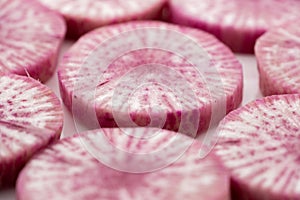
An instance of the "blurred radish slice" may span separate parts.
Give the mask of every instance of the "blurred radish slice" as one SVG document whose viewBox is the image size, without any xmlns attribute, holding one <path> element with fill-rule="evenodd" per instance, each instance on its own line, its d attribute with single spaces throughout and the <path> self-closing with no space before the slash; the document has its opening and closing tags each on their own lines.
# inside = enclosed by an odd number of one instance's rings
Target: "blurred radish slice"
<svg viewBox="0 0 300 200">
<path fill-rule="evenodd" d="M 37 2 L 30 0 L 0 0 L 0 50 L 1 54 L 0 59 L 0 72 L 7 73 L 12 73 L 21 75 L 30 76 L 43 82 L 49 79 L 54 72 L 56 65 L 58 51 L 65 34 L 66 28 L 62 17 L 43 7 Z"/>
<path fill-rule="evenodd" d="M 232 49 L 234 51 L 244 53 L 253 53 L 256 39 L 272 27 L 279 25 L 291 19 L 298 19 L 300 15 L 299 9 L 300 5 L 300 1 L 296 0 L 285 1 L 279 0 L 242 1 L 238 0 L 204 0 L 200 1 L 196 0 L 187 0 L 183 2 L 180 0 L 170 0 L 169 4 L 171 15 L 171 21 L 180 24 L 199 28 L 204 30 L 213 34 Z"/>
<path fill-rule="evenodd" d="M 141 0 L 128 0 L 124 1 L 120 0 L 86 0 L 82 1 L 78 0 L 50 0 L 52 1 L 44 0 L 38 0 L 43 4 L 51 9 L 57 11 L 63 15 L 66 20 L 68 29 L 67 32 L 67 36 L 71 38 L 77 38 L 87 32 L 98 27 L 132 20 L 148 19 L 152 19 L 160 17 L 162 10 L 163 6 L 166 4 L 166 0 L 147 0 L 146 3 Z"/>
<path fill-rule="evenodd" d="M 102 27 L 91 32 L 79 39 L 64 56 L 59 68 L 58 74 L 60 85 L 61 95 L 65 104 L 73 113 L 75 117 L 79 116 L 88 123 L 93 120 L 93 112 L 96 112 L 96 117 L 101 127 L 124 127 L 147 126 L 164 128 L 176 131 L 181 129 L 186 132 L 195 128 L 198 133 L 208 128 L 214 113 L 220 114 L 222 118 L 228 112 L 234 109 L 240 104 L 242 97 L 242 69 L 240 64 L 229 49 L 227 48 L 214 37 L 200 30 L 182 27 L 161 22 L 140 21 Z M 197 60 L 207 60 L 203 66 L 195 66 L 190 62 Z M 106 63 L 108 57 L 112 58 L 112 63 Z M 103 69 L 103 63 L 108 64 L 106 69 Z M 199 112 L 201 120 L 197 119 Z M 217 94 L 224 92 L 224 96 Z"/>
<path fill-rule="evenodd" d="M 299 110 L 300 100 L 300 95 L 276 95 L 268 97 L 252 102 L 247 105 L 232 112 L 221 122 L 220 129 L 219 140 L 215 149 L 223 164 L 231 173 L 232 187 L 234 199 L 243 200 L 279 200 L 288 199 L 299 200 L 300 196 L 299 183 L 300 183 L 299 170 L 300 114 Z"/>
<path fill-rule="evenodd" d="M 23 200 L 27 199 L 34 200 L 42 199 L 87 200 L 110 199 L 119 200 L 151 200 L 154 198 L 158 200 L 168 200 L 166 199 L 179 200 L 185 199 L 194 200 L 229 200 L 229 179 L 225 170 L 221 168 L 215 155 L 211 154 L 204 159 L 200 159 L 198 153 L 199 143 L 195 142 L 175 163 L 157 171 L 146 173 L 130 173 L 118 171 L 101 163 L 92 156 L 87 150 L 83 143 L 89 144 L 88 148 L 95 148 L 100 152 L 102 148 L 101 144 L 103 139 L 101 135 L 105 134 L 111 143 L 133 154 L 141 153 L 146 156 L 143 163 L 136 163 L 127 157 L 123 157 L 116 155 L 114 151 L 106 152 L 106 156 L 112 159 L 122 162 L 127 165 L 143 165 L 148 162 L 147 156 L 149 152 L 158 150 L 168 144 L 168 138 L 172 137 L 176 133 L 165 130 L 150 128 L 128 128 L 124 130 L 131 135 L 151 135 L 155 132 L 160 131 L 156 136 L 157 140 L 153 143 L 143 140 L 138 143 L 132 142 L 133 137 L 127 137 L 127 139 L 121 136 L 121 129 L 113 128 L 109 129 L 95 130 L 80 134 L 82 137 L 74 137 L 61 140 L 56 144 L 44 150 L 33 158 L 20 174 L 17 184 L 17 195 L 19 200 Z M 165 158 L 166 154 L 161 154 L 154 162 L 162 162 Z M 194 140 L 181 134 L 176 135 L 183 140 Z M 177 151 L 178 146 L 172 146 L 170 154 Z"/>
<path fill-rule="evenodd" d="M 63 123 L 63 114 L 59 99 L 45 86 L 33 79 L 26 77 L 15 75 L 3 75 L 0 78 L 0 144 L 0 186 L 7 186 L 13 184 L 19 172 L 27 160 L 36 152 L 43 147 L 59 138 Z"/>
<path fill-rule="evenodd" d="M 260 77 L 260 87 L 263 94 L 266 95 L 292 93 L 300 93 L 300 85 L 299 81 L 300 73 L 299 67 L 300 67 L 300 27 L 299 19 L 295 21 L 291 21 L 284 25 L 269 31 L 260 38 L 258 40 L 255 47 L 255 53 L 257 60 Z"/>
</svg>

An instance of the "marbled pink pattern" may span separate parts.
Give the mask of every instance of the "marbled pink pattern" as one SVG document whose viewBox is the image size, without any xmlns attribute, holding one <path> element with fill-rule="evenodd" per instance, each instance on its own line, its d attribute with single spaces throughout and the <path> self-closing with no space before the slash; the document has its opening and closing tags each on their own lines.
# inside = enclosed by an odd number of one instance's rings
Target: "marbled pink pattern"
<svg viewBox="0 0 300 200">
<path fill-rule="evenodd" d="M 300 138 L 300 113 L 299 109 L 300 101 L 300 95 L 296 94 L 290 94 L 286 95 L 276 95 L 257 100 L 228 114 L 222 122 L 221 121 L 219 140 L 215 148 L 217 154 L 221 159 L 221 161 L 231 174 L 231 180 L 233 199 L 236 200 L 300 200 L 300 194 L 299 148 Z"/>
<path fill-rule="evenodd" d="M 300 64 L 300 23 L 298 19 L 294 21 L 289 22 L 282 26 L 273 29 L 265 34 L 260 38 L 258 40 L 255 47 L 255 54 L 257 59 L 259 75 L 260 75 L 260 87 L 262 92 L 265 96 L 270 95 L 277 94 L 300 93 L 300 68 L 299 70 Z"/>
<path fill-rule="evenodd" d="M 183 59 L 174 53 L 157 49 L 141 49 L 136 51 L 132 51 L 115 59 L 104 73 L 101 68 L 92 70 L 83 64 L 90 52 L 103 42 L 113 36 L 117 36 L 121 33 L 147 27 L 159 28 L 169 30 L 177 31 L 191 38 L 206 51 L 209 57 L 209 67 L 217 69 L 215 73 L 207 74 L 201 74 L 208 79 L 216 79 L 210 83 L 224 88 L 225 98 L 221 100 L 225 103 L 225 109 L 227 113 L 238 107 L 242 98 L 243 77 L 241 65 L 237 60 L 230 50 L 223 45 L 214 37 L 204 32 L 194 29 L 182 27 L 161 22 L 142 21 L 138 22 L 133 22 L 110 26 L 97 29 L 81 38 L 70 49 L 65 55 L 60 65 L 58 74 L 62 99 L 67 107 L 72 111 L 72 101 L 75 84 L 84 92 L 96 81 L 95 73 L 106 78 L 101 83 L 97 84 L 95 96 L 89 97 L 83 97 L 77 101 L 76 109 L 84 111 L 87 108 L 95 105 L 95 109 L 99 122 L 102 127 L 113 127 L 117 126 L 112 109 L 117 104 L 111 104 L 115 97 L 120 96 L 127 91 L 135 91 L 138 80 L 134 79 L 130 79 L 132 83 L 127 86 L 113 97 L 114 89 L 118 86 L 120 77 L 139 66 L 153 63 L 167 66 L 171 70 L 178 72 L 177 77 L 173 76 L 165 76 L 163 82 L 165 85 L 172 84 L 180 84 L 175 87 L 179 88 L 184 95 L 184 86 L 181 86 L 178 77 L 181 76 L 185 78 L 185 83 L 190 85 L 190 88 L 195 92 L 196 98 L 185 96 L 173 95 L 171 91 L 163 90 L 160 85 L 156 84 L 149 85 L 139 89 L 132 98 L 129 113 L 133 121 L 140 126 L 148 125 L 149 121 L 149 117 L 148 112 L 160 116 L 166 115 L 166 122 L 164 128 L 171 130 L 178 130 L 181 117 L 184 113 L 190 114 L 192 125 L 199 125 L 198 133 L 207 129 L 209 125 L 212 111 L 211 109 L 213 100 L 210 96 L 209 90 L 206 83 L 191 64 L 187 62 L 188 58 Z M 193 113 L 198 110 L 201 114 L 199 122 L 193 122 Z M 84 72 L 90 80 L 83 82 L 78 86 L 79 79 L 83 76 L 80 72 Z M 146 40 L 150 40 L 151 34 L 144 30 L 143 35 L 136 36 L 137 38 L 141 36 Z M 125 112 L 121 105 L 117 110 L 117 116 L 122 116 Z M 196 53 L 187 47 L 189 46 L 181 46 L 186 51 L 192 51 L 187 53 L 191 56 Z M 113 54 L 114 50 L 102 48 L 109 54 Z M 175 100 L 182 98 L 180 103 L 183 107 L 179 107 Z M 151 75 L 144 74 L 147 80 L 151 80 Z M 153 110 L 155 107 L 161 109 L 158 113 Z M 128 48 L 129 44 L 123 47 L 119 45 L 118 48 Z M 89 119 L 90 116 L 83 116 L 83 118 Z M 160 42 L 158 38 L 153 42 Z M 161 40 L 168 36 L 162 36 Z M 217 76 L 222 77 L 218 81 Z M 149 108 L 144 106 L 149 104 Z M 195 102 L 198 103 L 195 107 Z"/>
<path fill-rule="evenodd" d="M 300 15 L 299 9 L 300 5 L 300 1 L 296 0 L 214 0 L 187 0 L 183 1 L 179 0 L 170 0 L 168 5 L 171 14 L 170 21 L 180 24 L 199 28 L 213 34 L 232 49 L 234 52 L 249 53 L 253 53 L 256 39 L 272 27 L 277 26 L 289 20 L 295 19 L 299 19 Z"/>
<path fill-rule="evenodd" d="M 99 130 L 95 130 L 80 134 L 82 138 L 76 137 L 64 139 L 37 154 L 24 169 L 18 178 L 17 187 L 17 194 L 18 200 L 50 200 L 54 199 L 75 200 L 96 200 L 100 199 L 115 200 L 170 200 L 181 200 L 185 199 L 194 200 L 230 200 L 229 187 L 229 180 L 227 172 L 220 166 L 217 158 L 212 154 L 203 159 L 200 158 L 198 153 L 200 142 L 196 141 L 176 162 L 169 166 L 153 172 L 137 174 L 117 171 L 104 165 L 94 158 L 83 146 L 82 141 L 89 143 L 89 146 L 101 150 L 101 146 L 97 145 L 97 139 L 103 133 Z M 176 133 L 165 130 L 160 130 L 157 141 L 151 144 L 146 141 L 134 142 L 132 137 L 122 137 L 122 132 L 118 129 L 103 129 L 104 134 L 108 136 L 109 141 L 123 149 L 135 153 L 139 153 L 153 151 L 167 145 L 169 141 L 164 139 L 172 137 Z M 148 128 L 134 128 L 124 130 L 131 135 L 150 134 L 158 129 Z M 107 152 L 107 156 L 125 163 L 129 165 L 133 163 L 125 157 L 119 157 L 113 152 Z M 181 134 L 178 134 L 183 139 L 193 139 Z M 158 162 L 164 159 L 164 154 L 157 158 Z M 177 146 L 174 146 L 172 151 L 176 151 Z"/>
<path fill-rule="evenodd" d="M 39 82 L 30 78 L 17 75 L 2 75 L 0 78 L 0 141 L 0 187 L 5 186 L 12 185 L 17 177 L 18 173 L 31 156 L 43 147 L 56 140 L 59 139 L 63 123 L 63 114 L 60 102 L 53 92 Z"/>
<path fill-rule="evenodd" d="M 124 1 L 118 0 L 53 0 L 38 0 L 44 5 L 60 13 L 65 19 L 67 23 L 68 30 L 67 31 L 67 36 L 76 39 L 82 35 L 98 27 L 127 21 L 134 20 L 148 19 L 152 19 L 159 18 L 161 15 L 162 7 L 166 4 L 166 0 L 128 0 Z"/>
<path fill-rule="evenodd" d="M 43 82 L 47 81 L 53 74 L 56 67 L 57 57 L 58 52 L 66 31 L 65 23 L 62 17 L 50 10 L 45 8 L 34 0 L 0 0 L 0 51 L 1 55 L 0 60 L 0 73 L 11 73 L 28 76 L 28 75 Z"/>
</svg>

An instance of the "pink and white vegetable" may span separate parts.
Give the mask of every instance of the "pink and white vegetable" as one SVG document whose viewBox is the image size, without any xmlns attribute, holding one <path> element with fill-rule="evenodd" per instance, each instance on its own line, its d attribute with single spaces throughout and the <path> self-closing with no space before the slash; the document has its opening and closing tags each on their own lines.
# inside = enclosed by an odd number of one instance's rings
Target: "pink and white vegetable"
<svg viewBox="0 0 300 200">
<path fill-rule="evenodd" d="M 169 0 L 169 7 L 171 14 L 171 21 L 180 24 L 194 27 L 202 29 L 213 34 L 232 49 L 234 52 L 253 53 L 256 39 L 272 27 L 277 26 L 291 19 L 298 19 L 300 15 L 299 9 L 300 5 L 300 1 L 296 0 L 291 0 L 287 1 L 277 0 L 244 1 L 238 0 L 204 0 L 200 1 L 196 0 L 188 0 L 184 1 L 178 0 Z"/>
<path fill-rule="evenodd" d="M 269 31 L 260 38 L 258 40 L 255 47 L 255 53 L 257 60 L 260 77 L 260 87 L 263 94 L 266 95 L 292 93 L 300 93 L 300 85 L 299 81 L 300 69 L 299 71 L 300 63 L 300 27 L 299 19 L 295 21 L 291 21 L 284 25 Z"/>
<path fill-rule="evenodd" d="M 34 78 L 44 82 L 49 79 L 54 72 L 56 65 L 58 51 L 65 34 L 66 28 L 63 19 L 57 14 L 45 8 L 35 1 L 33 0 L 0 0 L 0 50 L 1 54 L 0 59 L 0 73 L 11 73 L 28 76 L 29 75 Z"/>
<path fill-rule="evenodd" d="M 233 195 L 233 199 L 244 200 L 299 200 L 300 196 L 299 183 L 300 183 L 299 172 L 299 162 L 300 114 L 299 110 L 300 100 L 300 95 L 276 95 L 257 100 L 228 114 L 221 123 L 220 128 L 219 142 L 216 147 L 216 153 L 221 159 L 221 161 L 231 174 L 231 179 Z"/>
<path fill-rule="evenodd" d="M 67 23 L 68 30 L 67 31 L 67 36 L 73 38 L 77 38 L 87 32 L 98 27 L 132 20 L 151 19 L 160 17 L 163 6 L 166 4 L 166 0 L 147 0 L 147 2 L 140 0 L 128 0 L 124 1 L 118 0 L 71 0 L 67 1 L 63 0 L 39 0 L 42 4 L 53 10 L 57 11 L 63 15 Z"/>
<path fill-rule="evenodd" d="M 225 111 L 222 115 L 238 107 L 242 98 L 242 67 L 230 50 L 221 43 L 214 37 L 202 31 L 161 22 L 139 21 L 110 26 L 97 29 L 79 39 L 64 56 L 59 68 L 58 74 L 61 93 L 64 102 L 70 110 L 75 111 L 87 121 L 91 119 L 91 112 L 95 112 L 99 123 L 101 127 L 132 126 L 121 121 L 129 115 L 133 122 L 140 126 L 145 126 L 149 125 L 178 131 L 183 118 L 190 122 L 184 129 L 196 127 L 198 133 L 208 128 L 213 111 L 212 107 L 215 102 L 222 102 L 214 106 L 221 114 L 222 105 Z M 202 66 L 204 73 L 199 73 L 198 69 L 189 62 L 197 56 L 208 57 L 207 66 Z M 107 65 L 107 70 L 99 66 L 106 62 L 108 56 L 115 59 Z M 224 96 L 213 98 L 212 94 L 218 90 L 224 90 Z M 194 50 L 193 45 L 203 50 L 202 55 Z M 114 55 L 118 51 L 127 51 L 126 53 L 121 55 Z M 200 113 L 200 121 L 196 120 L 195 114 Z M 161 45 L 165 48 L 153 48 Z M 155 120 L 151 120 L 149 116 L 154 116 Z M 183 51 L 186 56 L 181 56 Z M 90 107 L 91 111 L 85 112 Z M 208 87 L 213 86 L 214 90 Z M 112 41 L 108 45 L 107 41 Z M 143 48 L 139 48 L 139 43 Z M 81 91 L 80 96 L 77 91 Z"/>
<path fill-rule="evenodd" d="M 151 200 L 154 198 L 158 200 L 180 200 L 184 199 L 195 200 L 229 200 L 229 179 L 225 170 L 220 166 L 216 157 L 212 154 L 203 159 L 200 158 L 198 152 L 200 143 L 196 142 L 173 164 L 153 172 L 143 173 L 131 173 L 118 171 L 106 166 L 93 157 L 88 150 L 95 149 L 98 151 L 103 151 L 102 143 L 103 139 L 100 135 L 106 135 L 108 140 L 113 144 L 124 150 L 132 153 L 132 155 L 142 153 L 147 157 L 148 153 L 155 151 L 162 148 L 170 142 L 169 138 L 177 134 L 166 130 L 160 130 L 158 135 L 154 136 L 158 139 L 153 144 L 147 140 L 137 140 L 133 137 L 124 137 L 121 131 L 125 131 L 132 136 L 151 135 L 159 130 L 158 129 L 150 128 L 129 128 L 121 130 L 116 128 L 109 129 L 95 130 L 83 133 L 78 136 L 61 140 L 57 143 L 44 150 L 33 158 L 24 169 L 19 176 L 17 184 L 17 194 L 18 200 L 62 199 L 67 200 L 94 200 L 103 199 L 126 200 Z M 131 165 L 134 167 L 143 167 L 143 163 L 135 163 L 131 158 L 133 157 L 119 156 L 114 150 L 107 153 L 103 152 L 109 158 L 119 162 L 119 164 Z M 162 162 L 166 157 L 165 151 L 152 162 Z M 176 136 L 184 141 L 187 139 L 194 140 L 191 138 L 180 134 Z M 177 151 L 178 146 L 173 146 L 169 152 L 170 155 Z M 150 161 L 145 158 L 145 162 Z"/>
<path fill-rule="evenodd" d="M 63 121 L 63 114 L 59 99 L 55 95 L 50 89 L 33 79 L 26 77 L 15 75 L 2 75 L 0 78 L 0 145 L 0 187 L 14 184 L 17 174 L 32 155 L 43 147 L 56 140 L 59 138 L 62 129 Z"/>
</svg>

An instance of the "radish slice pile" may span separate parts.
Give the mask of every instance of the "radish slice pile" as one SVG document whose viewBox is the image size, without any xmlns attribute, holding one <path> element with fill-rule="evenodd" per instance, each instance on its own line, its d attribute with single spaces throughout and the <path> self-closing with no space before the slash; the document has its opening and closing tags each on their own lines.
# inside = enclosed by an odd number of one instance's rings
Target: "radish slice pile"
<svg viewBox="0 0 300 200">
<path fill-rule="evenodd" d="M 62 14 L 66 20 L 68 29 L 67 36 L 73 38 L 77 38 L 87 32 L 98 27 L 127 21 L 132 20 L 148 19 L 152 19 L 160 17 L 163 6 L 166 4 L 166 0 L 147 0 L 146 3 L 140 0 L 128 0 L 124 1 L 118 0 L 84 0 L 86 1 L 71 0 L 67 1 L 63 0 L 39 0 L 42 4 Z"/>
<path fill-rule="evenodd" d="M 288 95 L 276 95 L 255 101 L 227 115 L 220 125 L 220 136 L 218 144 L 216 147 L 216 154 L 220 157 L 223 164 L 231 172 L 232 186 L 234 199 L 245 200 L 253 199 L 258 200 L 274 200 L 291 199 L 296 200 L 300 199 L 300 192 L 299 185 L 300 181 L 299 174 L 299 165 L 300 119 L 299 104 L 300 106 L 300 96 L 295 94 Z"/>
<path fill-rule="evenodd" d="M 103 139 L 100 135 L 106 135 L 110 142 L 125 150 L 135 154 L 142 153 L 145 157 L 145 162 L 149 152 L 158 150 L 169 144 L 168 138 L 172 137 L 175 133 L 165 130 L 149 128 L 128 128 L 123 130 L 132 136 L 151 135 L 158 131 L 156 142 L 150 143 L 146 140 L 141 140 L 137 143 L 133 142 L 134 137 L 120 138 L 121 132 L 119 128 L 96 130 L 82 133 L 80 137 L 75 137 L 64 139 L 44 150 L 33 158 L 24 169 L 19 176 L 17 183 L 17 195 L 19 200 L 23 200 L 27 199 L 34 200 L 42 199 L 89 200 L 107 199 L 122 200 L 138 200 L 142 199 L 147 200 L 151 200 L 154 198 L 158 200 L 168 200 L 166 199 L 179 200 L 185 199 L 194 200 L 229 200 L 229 179 L 225 170 L 220 166 L 216 157 L 213 153 L 203 159 L 200 158 L 198 152 L 199 142 L 195 143 L 173 164 L 159 170 L 153 172 L 143 173 L 131 173 L 118 171 L 106 166 L 93 157 L 87 150 L 94 148 L 100 151 L 104 149 L 101 146 Z M 136 163 L 132 162 L 131 157 L 121 157 L 113 151 L 109 151 L 105 155 L 110 158 L 122 162 L 127 165 L 139 165 L 143 167 L 145 163 Z M 159 162 L 165 159 L 165 152 L 159 156 L 152 162 Z M 192 138 L 179 134 L 176 136 L 185 141 L 186 139 L 193 140 Z M 170 154 L 175 153 L 178 146 L 171 146 Z"/>
<path fill-rule="evenodd" d="M 255 53 L 257 60 L 258 64 L 258 68 L 260 76 L 260 87 L 263 94 L 266 95 L 292 93 L 300 93 L 300 85 L 299 81 L 300 71 L 299 69 L 300 65 L 300 31 L 299 27 L 300 25 L 299 20 L 290 22 L 282 26 L 269 31 L 260 38 L 258 40 L 255 47 Z"/>
<path fill-rule="evenodd" d="M 101 127 L 126 127 L 145 126 L 158 127 L 176 131 L 181 130 L 191 134 L 195 128 L 197 133 L 207 129 L 212 121 L 211 119 L 215 117 L 216 121 L 221 118 L 228 112 L 234 109 L 240 104 L 242 97 L 242 69 L 240 64 L 229 49 L 227 48 L 214 37 L 202 31 L 161 22 L 141 21 L 109 26 L 97 29 L 82 37 L 65 55 L 60 65 L 58 74 L 62 98 L 64 102 L 76 117 L 82 118 L 87 123 L 98 120 Z M 193 65 L 195 60 L 200 62 L 198 68 Z M 92 120 L 95 114 L 96 120 Z"/>
<path fill-rule="evenodd" d="M 1 54 L 0 61 L 0 72 L 5 73 L 12 73 L 22 75 L 27 75 L 44 82 L 53 74 L 56 67 L 57 56 L 60 45 L 64 37 L 66 29 L 63 19 L 55 13 L 43 7 L 37 2 L 30 0 L 0 0 L 0 50 Z"/>
<path fill-rule="evenodd" d="M 256 39 L 271 27 L 277 26 L 291 19 L 298 19 L 300 15 L 299 9 L 300 5 L 300 1 L 296 0 L 285 1 L 279 0 L 242 1 L 240 0 L 204 0 L 200 1 L 196 0 L 187 0 L 183 2 L 180 0 L 170 0 L 169 4 L 171 15 L 171 21 L 180 24 L 200 28 L 213 34 L 231 48 L 234 52 L 253 53 Z"/>
<path fill-rule="evenodd" d="M 59 137 L 62 129 L 63 121 L 63 112 L 59 100 L 52 91 L 34 79 L 16 75 L 0 76 L 0 144 L 0 187 L 13 184 L 18 173 L 29 158 L 37 151 L 51 142 L 57 140 Z"/>
</svg>

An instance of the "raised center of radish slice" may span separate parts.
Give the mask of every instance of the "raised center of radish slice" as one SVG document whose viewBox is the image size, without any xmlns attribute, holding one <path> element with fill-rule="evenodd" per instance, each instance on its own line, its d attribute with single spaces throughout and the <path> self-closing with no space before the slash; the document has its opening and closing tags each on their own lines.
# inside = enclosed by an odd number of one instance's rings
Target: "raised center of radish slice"
<svg viewBox="0 0 300 200">
<path fill-rule="evenodd" d="M 22 1 L 16 0 L 1 0 L 0 5 L 1 10 L 0 15 L 0 54 L 0 72 L 11 73 L 28 76 L 44 81 L 48 80 L 55 70 L 58 51 L 65 34 L 66 28 L 62 17 L 51 11 L 45 8 L 35 1 L 27 0 Z"/>
<path fill-rule="evenodd" d="M 0 186 L 13 184 L 18 173 L 31 156 L 43 147 L 56 140 L 59 138 L 63 122 L 63 115 L 59 100 L 48 88 L 37 81 L 30 78 L 14 75 L 2 75 L 0 78 L 0 159 L 0 167 L 1 171 L 0 176 Z"/>
<path fill-rule="evenodd" d="M 255 101 L 233 112 L 226 116 L 220 127 L 221 132 L 216 150 L 224 165 L 230 170 L 232 178 L 234 195 L 239 199 L 271 199 L 298 199 L 300 195 L 299 182 L 299 165 L 300 121 L 299 107 L 300 99 L 300 95 L 288 95 L 276 96 L 276 95 Z"/>
<path fill-rule="evenodd" d="M 214 154 L 211 154 L 204 159 L 199 159 L 197 152 L 200 144 L 195 142 L 184 155 L 177 159 L 175 163 L 165 168 L 149 173 L 138 174 L 122 172 L 115 170 L 100 163 L 91 156 L 82 145 L 82 140 L 94 147 L 97 147 L 101 138 L 103 133 L 111 137 L 110 141 L 116 145 L 134 151 L 145 152 L 165 146 L 168 142 L 167 138 L 171 138 L 176 133 L 165 130 L 160 130 L 160 139 L 151 144 L 146 142 L 142 143 L 136 143 L 130 138 L 123 138 L 120 129 L 102 129 L 81 133 L 82 137 L 76 137 L 64 139 L 37 155 L 25 168 L 19 178 L 17 185 L 17 192 L 20 200 L 27 199 L 35 200 L 41 198 L 46 199 L 70 199 L 74 200 L 85 199 L 94 200 L 107 198 L 117 200 L 138 200 L 142 199 L 147 200 L 153 199 L 164 200 L 170 199 L 175 200 L 189 199 L 190 200 L 229 200 L 229 181 L 226 171 L 219 164 Z M 146 164 L 149 160 L 145 158 L 136 166 L 132 162 L 129 157 L 122 157 L 114 152 L 107 151 L 107 157 L 122 162 L 128 166 L 139 167 Z M 136 132 L 133 134 L 150 134 L 158 130 L 151 128 L 127 128 L 126 132 Z M 192 138 L 179 134 L 180 140 L 192 140 Z M 155 157 L 156 162 L 160 162 L 166 157 Z M 180 146 L 173 146 L 174 152 Z"/>
</svg>

